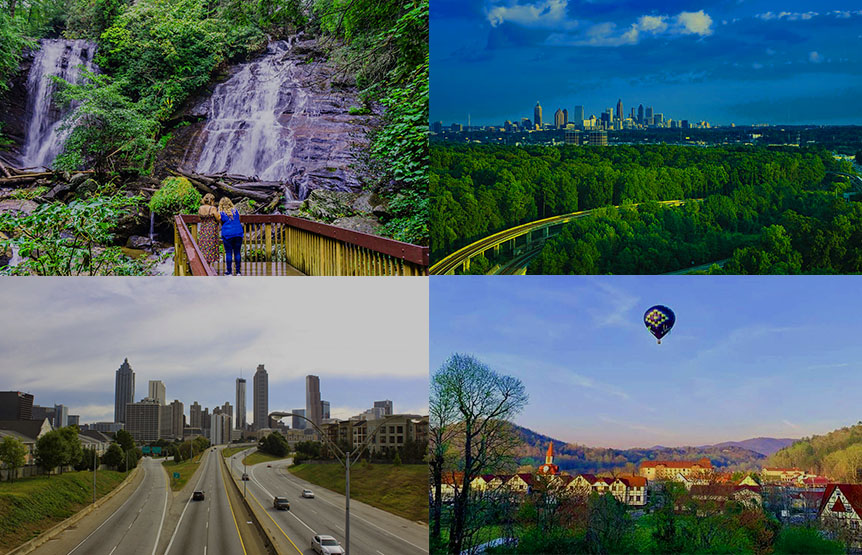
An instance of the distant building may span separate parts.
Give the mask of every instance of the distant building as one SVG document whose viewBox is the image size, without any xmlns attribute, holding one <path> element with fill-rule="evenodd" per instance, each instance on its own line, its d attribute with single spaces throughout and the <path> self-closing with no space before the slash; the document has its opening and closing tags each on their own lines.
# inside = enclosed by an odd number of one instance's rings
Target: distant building
<svg viewBox="0 0 862 555">
<path fill-rule="evenodd" d="M 124 429 L 124 424 L 115 422 L 97 422 L 88 425 L 88 429 L 104 433 L 115 433 L 120 430 Z"/>
<path fill-rule="evenodd" d="M 256 372 L 253 378 L 253 405 L 254 425 L 255 429 L 265 428 L 268 427 L 268 375 L 263 364 L 257 366 Z"/>
<path fill-rule="evenodd" d="M 567 129 L 565 132 L 565 143 L 571 145 L 580 145 L 581 141 L 581 134 L 579 130 Z"/>
<path fill-rule="evenodd" d="M 306 417 L 318 427 L 321 422 L 321 406 L 320 383 L 319 377 L 314 375 L 306 375 Z"/>
<path fill-rule="evenodd" d="M 711 462 L 708 458 L 703 458 L 697 461 L 644 461 L 640 463 L 638 470 L 638 474 L 650 480 L 672 480 L 678 473 L 686 477 L 700 475 L 712 471 L 713 469 Z"/>
<path fill-rule="evenodd" d="M 163 406 L 167 405 L 166 396 L 166 388 L 164 383 L 160 380 L 150 380 L 148 384 L 148 397 L 159 402 L 159 404 Z"/>
<path fill-rule="evenodd" d="M 383 416 L 391 416 L 393 413 L 393 402 L 390 400 L 384 400 L 382 401 L 375 401 L 373 405 L 374 408 L 383 408 Z"/>
<path fill-rule="evenodd" d="M 591 146 L 608 146 L 607 132 L 602 130 L 594 130 L 589 132 L 588 139 L 588 144 Z"/>
<path fill-rule="evenodd" d="M 763 467 L 761 473 L 761 474 L 766 481 L 792 481 L 797 479 L 797 478 L 806 474 L 804 470 L 795 467 L 791 468 L 771 467 Z"/>
<path fill-rule="evenodd" d="M 55 428 L 60 428 L 65 427 L 69 425 L 68 418 L 68 407 L 61 404 L 54 406 L 55 418 L 53 424 Z"/>
<path fill-rule="evenodd" d="M 616 117 L 619 121 L 620 120 L 624 119 L 623 108 L 623 104 L 620 98 L 618 101 L 616 105 Z"/>
<path fill-rule="evenodd" d="M 33 409 L 34 395 L 17 391 L 4 391 L 0 393 L 0 420 L 29 420 L 33 418 Z"/>
<path fill-rule="evenodd" d="M 644 108 L 642 104 L 640 104 L 638 108 L 637 119 L 638 123 L 642 125 L 644 121 Z"/>
<path fill-rule="evenodd" d="M 298 430 L 302 430 L 306 428 L 307 423 L 305 419 L 299 417 L 305 417 L 305 409 L 293 409 L 292 412 L 293 416 L 292 419 L 291 428 Z"/>
<path fill-rule="evenodd" d="M 585 115 L 584 106 L 580 105 L 576 105 L 574 110 L 573 119 L 576 123 L 581 123 L 585 119 Z"/>
<path fill-rule="evenodd" d="M 171 404 L 171 425 L 170 432 L 173 437 L 177 439 L 182 439 L 185 425 L 184 408 L 184 404 L 178 400 L 174 400 Z"/>
<path fill-rule="evenodd" d="M 120 368 L 116 371 L 115 378 L 115 403 L 114 422 L 125 422 L 125 414 L 126 406 L 134 401 L 135 385 L 135 375 L 126 358 Z"/>
<path fill-rule="evenodd" d="M 210 440 L 213 445 L 219 445 L 229 443 L 232 426 L 232 420 L 230 416 L 221 412 L 217 413 L 214 413 L 211 417 L 211 436 Z"/>
<path fill-rule="evenodd" d="M 567 109 L 563 109 L 563 121 L 564 127 L 568 125 L 569 123 L 569 115 Z"/>
<path fill-rule="evenodd" d="M 235 419 L 235 428 L 241 430 L 245 430 L 247 425 L 246 418 L 246 380 L 243 378 L 236 378 L 236 407 L 237 411 Z"/>
<path fill-rule="evenodd" d="M 542 108 L 537 100 L 537 104 L 534 108 L 534 114 L 533 123 L 541 129 L 542 123 Z"/>
<path fill-rule="evenodd" d="M 557 109 L 554 115 L 554 125 L 556 129 L 562 129 L 565 125 L 565 121 L 562 109 Z"/>
<path fill-rule="evenodd" d="M 68 425 L 73 426 L 80 426 L 80 415 L 68 415 Z"/>
<path fill-rule="evenodd" d="M 553 462 L 554 457 L 553 450 L 553 443 L 549 442 L 545 463 L 538 467 L 537 474 L 548 475 L 559 475 L 560 471 L 558 466 Z"/>
<path fill-rule="evenodd" d="M 156 441 L 160 438 L 162 411 L 163 407 L 155 400 L 146 399 L 136 403 L 127 403 L 124 409 L 125 428 L 132 436 L 136 442 L 147 442 Z M 170 406 L 165 408 L 170 410 Z"/>
<path fill-rule="evenodd" d="M 442 121 L 436 121 L 438 122 L 433 122 L 431 126 L 431 131 L 436 134 L 441 134 L 443 131 L 443 125 Z"/>
<path fill-rule="evenodd" d="M 654 116 L 653 112 L 653 108 L 651 106 L 646 108 L 645 113 L 645 118 L 647 121 L 652 120 L 653 116 Z"/>
<path fill-rule="evenodd" d="M 193 428 L 203 428 L 202 423 L 202 416 L 201 407 L 196 400 L 190 407 L 189 420 L 189 426 Z"/>
<path fill-rule="evenodd" d="M 321 402 L 321 421 L 325 420 L 330 419 L 330 405 L 329 401 L 323 400 Z"/>
</svg>

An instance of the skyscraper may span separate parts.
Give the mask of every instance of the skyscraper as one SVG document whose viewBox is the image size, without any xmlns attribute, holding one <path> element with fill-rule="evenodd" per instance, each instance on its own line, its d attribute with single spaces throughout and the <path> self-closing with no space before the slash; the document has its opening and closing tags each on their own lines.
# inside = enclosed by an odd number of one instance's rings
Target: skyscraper
<svg viewBox="0 0 862 555">
<path fill-rule="evenodd" d="M 163 408 L 157 402 L 150 400 L 145 400 L 138 403 L 128 403 L 124 408 L 123 417 L 128 416 L 125 422 L 125 428 L 132 436 L 137 441 L 142 442 L 155 441 L 159 439 L 160 435 L 161 420 Z M 171 407 L 164 407 L 169 410 Z"/>
<path fill-rule="evenodd" d="M 554 115 L 554 125 L 556 129 L 563 128 L 565 124 L 564 121 L 563 111 L 558 108 Z"/>
<path fill-rule="evenodd" d="M 236 378 L 236 408 L 237 412 L 234 420 L 235 422 L 236 429 L 241 430 L 245 430 L 246 426 L 246 380 L 243 378 Z"/>
<path fill-rule="evenodd" d="M 642 104 L 640 104 L 638 108 L 638 114 L 637 119 L 638 123 L 643 124 L 644 120 L 644 108 Z"/>
<path fill-rule="evenodd" d="M 163 382 L 159 380 L 150 380 L 148 390 L 148 397 L 159 402 L 159 404 L 163 406 L 167 404 L 166 399 L 166 388 Z"/>
<path fill-rule="evenodd" d="M 323 400 L 321 402 L 321 420 L 325 420 L 330 418 L 330 405 L 329 401 Z"/>
<path fill-rule="evenodd" d="M 59 428 L 68 426 L 68 407 L 61 404 L 54 406 L 55 414 L 55 420 L 53 424 L 55 428 Z"/>
<path fill-rule="evenodd" d="M 190 421 L 190 427 L 195 428 L 203 428 L 202 423 L 202 416 L 201 407 L 196 400 L 190 407 L 190 415 L 189 413 Z"/>
<path fill-rule="evenodd" d="M 541 128 L 542 124 L 542 108 L 537 100 L 537 103 L 534 109 L 534 124 Z"/>
<path fill-rule="evenodd" d="M 373 405 L 374 408 L 384 408 L 384 416 L 391 416 L 393 413 L 393 402 L 390 400 L 385 400 L 381 401 L 375 401 Z"/>
<path fill-rule="evenodd" d="M 622 120 L 624 118 L 623 113 L 623 105 L 621 99 L 618 99 L 618 101 L 616 105 L 616 116 L 618 120 Z"/>
<path fill-rule="evenodd" d="M 569 115 L 567 109 L 563 109 L 563 112 L 564 126 L 568 125 L 569 121 Z"/>
<path fill-rule="evenodd" d="M 584 107 L 581 105 L 576 105 L 573 116 L 574 122 L 578 125 L 582 125 L 585 118 L 584 111 Z"/>
<path fill-rule="evenodd" d="M 305 417 L 305 409 L 294 409 L 291 411 L 294 416 L 292 418 L 292 423 L 291 427 L 298 430 L 305 429 L 307 423 L 304 418 L 299 418 L 299 416 Z"/>
<path fill-rule="evenodd" d="M 306 412 L 305 416 L 319 427 L 321 420 L 321 402 L 319 377 L 314 375 L 306 375 Z"/>
<path fill-rule="evenodd" d="M 651 107 L 647 107 L 645 113 L 645 118 L 647 123 L 651 123 L 650 121 L 653 117 L 653 108 Z"/>
<path fill-rule="evenodd" d="M 135 375 L 126 358 L 120 368 L 116 371 L 115 384 L 115 422 L 125 422 L 126 404 L 134 402 L 135 386 Z"/>
<path fill-rule="evenodd" d="M 253 378 L 253 404 L 254 428 L 259 430 L 268 427 L 268 375 L 262 363 L 257 368 L 256 372 Z"/>
<path fill-rule="evenodd" d="M 184 428 L 184 404 L 178 400 L 174 400 L 170 405 L 172 410 L 171 413 L 171 433 L 174 438 L 182 439 Z"/>
</svg>

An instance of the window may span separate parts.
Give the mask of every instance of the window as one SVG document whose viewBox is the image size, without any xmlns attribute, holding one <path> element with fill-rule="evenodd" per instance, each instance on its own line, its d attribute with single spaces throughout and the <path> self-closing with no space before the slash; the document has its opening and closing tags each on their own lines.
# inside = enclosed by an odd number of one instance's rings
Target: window
<svg viewBox="0 0 862 555">
<path fill-rule="evenodd" d="M 404 426 L 400 425 L 398 426 L 397 427 L 397 433 L 402 434 L 403 434 L 403 427 Z"/>
</svg>

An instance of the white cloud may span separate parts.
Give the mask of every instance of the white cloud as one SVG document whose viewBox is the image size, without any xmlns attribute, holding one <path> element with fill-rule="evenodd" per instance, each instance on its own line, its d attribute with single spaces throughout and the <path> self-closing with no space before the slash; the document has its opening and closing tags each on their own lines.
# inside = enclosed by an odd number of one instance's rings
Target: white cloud
<svg viewBox="0 0 862 555">
<path fill-rule="evenodd" d="M 819 15 L 819 13 L 811 11 L 807 12 L 788 12 L 784 11 L 776 13 L 769 11 L 754 16 L 764 21 L 780 20 L 784 19 L 791 21 L 809 20 Z"/>
<path fill-rule="evenodd" d="M 552 25 L 564 22 L 566 18 L 567 0 L 547 0 L 533 4 L 513 4 L 506 6 L 495 6 L 487 11 L 487 18 L 493 28 L 505 22 L 512 22 L 528 26 L 541 25 Z"/>
<path fill-rule="evenodd" d="M 702 10 L 695 12 L 682 12 L 675 17 L 678 25 L 677 32 L 685 34 L 696 34 L 702 36 L 712 35 L 713 31 L 711 27 L 712 23 L 712 18 Z"/>
<path fill-rule="evenodd" d="M 819 53 L 815 51 L 811 51 L 809 54 L 809 61 L 816 64 L 822 62 L 822 58 L 820 54 Z"/>
<path fill-rule="evenodd" d="M 665 20 L 666 16 L 641 16 L 636 25 L 639 30 L 648 31 L 656 33 L 664 32 L 668 26 Z"/>
</svg>

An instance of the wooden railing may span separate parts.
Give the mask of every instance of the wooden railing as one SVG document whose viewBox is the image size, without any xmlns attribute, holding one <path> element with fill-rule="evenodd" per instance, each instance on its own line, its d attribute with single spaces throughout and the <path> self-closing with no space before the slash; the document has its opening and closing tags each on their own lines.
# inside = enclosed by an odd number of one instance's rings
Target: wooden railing
<svg viewBox="0 0 862 555">
<path fill-rule="evenodd" d="M 324 276 L 386 276 L 405 275 L 409 276 L 428 275 L 428 248 L 285 215 L 240 215 L 244 231 L 242 262 L 282 262 L 307 275 Z M 197 229 L 201 219 L 196 215 L 177 215 L 175 219 L 175 275 L 216 275 L 215 271 L 204 259 L 197 242 Z"/>
</svg>

